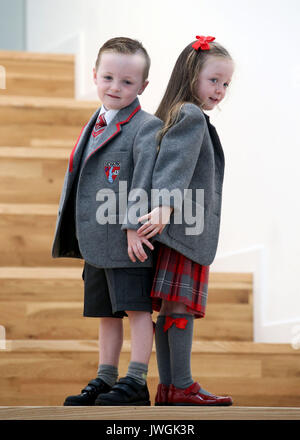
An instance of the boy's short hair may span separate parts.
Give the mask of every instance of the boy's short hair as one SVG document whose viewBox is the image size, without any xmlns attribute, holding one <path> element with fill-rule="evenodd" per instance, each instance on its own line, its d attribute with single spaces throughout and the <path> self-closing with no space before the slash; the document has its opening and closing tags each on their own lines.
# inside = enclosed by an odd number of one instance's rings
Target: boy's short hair
<svg viewBox="0 0 300 440">
<path fill-rule="evenodd" d="M 151 60 L 146 50 L 143 46 L 142 43 L 137 40 L 132 39 L 125 37 L 115 37 L 105 42 L 98 52 L 97 61 L 96 59 L 95 68 L 97 72 L 100 62 L 100 58 L 102 53 L 108 51 L 124 54 L 133 54 L 140 53 L 144 56 L 145 60 L 145 66 L 143 80 L 145 80 L 148 78 Z"/>
</svg>

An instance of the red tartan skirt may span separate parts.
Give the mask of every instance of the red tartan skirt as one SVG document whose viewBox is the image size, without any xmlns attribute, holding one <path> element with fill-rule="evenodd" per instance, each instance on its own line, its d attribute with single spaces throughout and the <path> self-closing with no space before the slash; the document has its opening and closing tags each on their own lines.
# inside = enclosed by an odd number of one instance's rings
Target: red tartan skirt
<svg viewBox="0 0 300 440">
<path fill-rule="evenodd" d="M 209 266 L 201 265 L 184 256 L 175 250 L 159 243 L 155 273 L 151 293 L 153 311 L 160 311 L 162 300 L 181 302 L 185 304 L 188 312 L 193 313 L 196 318 L 204 318 L 207 300 L 208 284 Z"/>
</svg>

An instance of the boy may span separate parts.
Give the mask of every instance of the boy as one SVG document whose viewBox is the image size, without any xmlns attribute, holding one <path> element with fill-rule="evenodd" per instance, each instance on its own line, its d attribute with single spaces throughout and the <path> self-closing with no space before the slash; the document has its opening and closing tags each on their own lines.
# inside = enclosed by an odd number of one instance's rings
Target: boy
<svg viewBox="0 0 300 440">
<path fill-rule="evenodd" d="M 141 110 L 137 95 L 142 94 L 148 84 L 147 79 L 151 60 L 139 41 L 121 37 L 109 40 L 100 48 L 93 75 L 102 107 L 96 111 L 88 123 L 84 126 L 71 155 L 61 197 L 52 252 L 54 258 L 60 257 L 81 258 L 85 260 L 83 273 L 84 287 L 84 316 L 100 317 L 99 336 L 99 365 L 97 377 L 89 382 L 79 395 L 67 397 L 63 405 L 151 405 L 146 380 L 153 340 L 152 309 L 150 295 L 153 276 L 151 252 L 154 248 L 147 239 L 139 237 L 137 233 L 140 223 L 132 221 L 132 216 L 128 215 L 132 200 L 127 203 L 127 193 L 132 189 L 144 190 L 143 194 L 150 195 L 152 171 L 156 156 L 156 132 L 162 126 L 159 119 Z M 123 341 L 123 324 L 122 319 L 125 315 L 129 318 L 131 334 L 131 358 L 126 377 L 117 382 L 119 358 Z M 142 197 L 140 206 L 144 213 L 149 209 L 148 198 Z M 121 212 L 123 204 L 126 196 L 125 212 Z M 114 203 L 107 203 L 112 198 Z"/>
</svg>

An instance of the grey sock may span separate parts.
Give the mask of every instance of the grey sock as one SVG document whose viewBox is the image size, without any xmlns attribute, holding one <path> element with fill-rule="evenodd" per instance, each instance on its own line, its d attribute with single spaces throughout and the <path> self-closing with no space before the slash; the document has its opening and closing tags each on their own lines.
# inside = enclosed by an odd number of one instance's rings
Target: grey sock
<svg viewBox="0 0 300 440">
<path fill-rule="evenodd" d="M 142 385 L 145 385 L 146 383 L 148 369 L 148 365 L 143 363 L 131 361 L 129 365 L 127 374 L 126 376 L 130 377 L 136 380 L 136 382 Z"/>
<path fill-rule="evenodd" d="M 193 335 L 194 316 L 189 314 L 172 314 L 171 318 L 183 318 L 187 320 L 186 328 L 177 328 L 174 323 L 168 330 L 168 336 L 170 351 L 172 382 L 175 387 L 185 389 L 194 383 L 191 372 L 191 355 Z"/>
<path fill-rule="evenodd" d="M 107 364 L 100 364 L 98 370 L 97 374 L 97 378 L 99 378 L 103 380 L 107 385 L 112 386 L 115 384 L 118 377 L 118 368 L 115 366 Z"/>
<path fill-rule="evenodd" d="M 171 378 L 170 353 L 168 338 L 168 331 L 164 332 L 165 316 L 160 314 L 157 318 L 155 329 L 155 334 L 156 356 L 160 383 L 168 386 L 172 383 Z"/>
</svg>

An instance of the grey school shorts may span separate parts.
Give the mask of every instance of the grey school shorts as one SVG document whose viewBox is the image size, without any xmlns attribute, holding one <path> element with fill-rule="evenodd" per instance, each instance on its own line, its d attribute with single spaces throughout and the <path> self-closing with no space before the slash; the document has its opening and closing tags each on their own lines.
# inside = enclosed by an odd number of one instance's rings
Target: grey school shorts
<svg viewBox="0 0 300 440">
<path fill-rule="evenodd" d="M 84 281 L 84 308 L 83 315 L 87 317 L 111 317 L 122 318 L 127 315 L 125 311 L 144 311 L 152 313 L 152 304 L 150 296 L 154 273 L 152 268 L 115 268 L 111 269 L 97 268 L 85 262 L 82 277 Z"/>
</svg>

